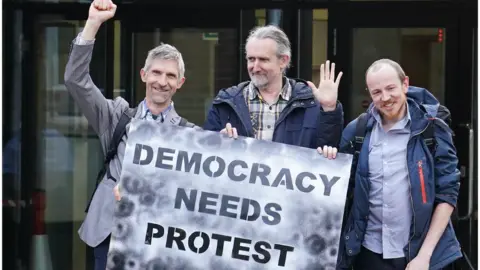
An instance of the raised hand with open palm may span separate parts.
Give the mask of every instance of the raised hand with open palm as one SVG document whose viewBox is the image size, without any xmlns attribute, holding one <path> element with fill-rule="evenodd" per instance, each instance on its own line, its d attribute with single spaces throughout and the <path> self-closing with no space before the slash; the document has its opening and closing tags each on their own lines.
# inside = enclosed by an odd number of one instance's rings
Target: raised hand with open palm
<svg viewBox="0 0 480 270">
<path fill-rule="evenodd" d="M 335 110 L 338 96 L 338 88 L 340 80 L 343 74 L 344 73 L 340 72 L 335 80 L 335 63 L 331 63 L 331 68 L 330 65 L 330 61 L 327 60 L 326 63 L 321 65 L 320 70 L 320 78 L 319 82 L 318 87 L 310 81 L 308 83 L 312 90 L 313 95 L 320 104 L 324 111 L 331 111 Z"/>
</svg>

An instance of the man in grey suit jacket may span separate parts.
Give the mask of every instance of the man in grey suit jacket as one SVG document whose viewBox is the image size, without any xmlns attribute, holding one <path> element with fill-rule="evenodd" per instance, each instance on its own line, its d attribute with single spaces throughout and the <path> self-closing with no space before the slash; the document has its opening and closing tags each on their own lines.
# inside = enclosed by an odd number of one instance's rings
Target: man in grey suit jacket
<svg viewBox="0 0 480 270">
<path fill-rule="evenodd" d="M 127 101 L 120 97 L 110 100 L 105 98 L 89 76 L 89 68 L 96 34 L 102 23 L 113 17 L 117 7 L 109 0 L 94 0 L 90 6 L 88 19 L 83 30 L 73 42 L 64 77 L 66 87 L 94 130 L 99 136 L 104 153 L 106 154 L 116 126 L 123 112 L 129 108 Z M 185 81 L 184 74 L 185 68 L 181 53 L 175 47 L 163 44 L 149 51 L 144 68 L 140 71 L 142 80 L 146 85 L 146 97 L 139 105 L 134 118 L 144 119 L 161 123 L 179 124 L 181 118 L 175 111 L 173 106 L 172 97 Z M 80 238 L 89 246 L 94 247 L 95 265 L 95 270 L 105 270 L 111 232 L 114 225 L 114 208 L 116 203 L 113 190 L 120 177 L 122 162 L 128 136 L 129 125 L 127 125 L 126 132 L 117 148 L 117 154 L 109 164 L 109 171 L 98 185 L 90 204 L 86 217 L 79 231 Z M 190 122 L 186 126 L 194 126 Z"/>
</svg>

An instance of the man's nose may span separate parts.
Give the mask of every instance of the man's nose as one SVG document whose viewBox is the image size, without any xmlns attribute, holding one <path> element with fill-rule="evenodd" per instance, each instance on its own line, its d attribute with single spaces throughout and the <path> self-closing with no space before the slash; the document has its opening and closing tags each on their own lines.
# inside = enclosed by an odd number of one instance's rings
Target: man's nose
<svg viewBox="0 0 480 270">
<path fill-rule="evenodd" d="M 167 81 L 166 76 L 165 74 L 160 74 L 162 75 L 158 76 L 157 81 L 161 86 L 165 86 L 167 85 Z"/>
<path fill-rule="evenodd" d="M 382 101 L 388 101 L 390 98 L 390 94 L 387 92 L 383 92 L 382 95 Z"/>
<path fill-rule="evenodd" d="M 261 70 L 259 61 L 258 60 L 254 60 L 256 61 L 253 63 L 253 69 L 251 69 L 255 72 L 259 71 Z"/>
</svg>

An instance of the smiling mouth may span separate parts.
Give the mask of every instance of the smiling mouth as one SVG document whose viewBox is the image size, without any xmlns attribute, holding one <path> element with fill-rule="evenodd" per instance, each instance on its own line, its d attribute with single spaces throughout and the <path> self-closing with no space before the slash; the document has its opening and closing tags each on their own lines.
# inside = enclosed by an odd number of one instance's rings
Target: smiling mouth
<svg viewBox="0 0 480 270">
<path fill-rule="evenodd" d="M 159 87 L 156 87 L 152 86 L 152 89 L 159 92 L 168 92 L 168 90 L 165 90 Z"/>
<path fill-rule="evenodd" d="M 383 107 L 389 109 L 387 108 L 392 108 L 394 104 L 393 102 L 391 103 L 390 103 L 383 105 Z"/>
</svg>

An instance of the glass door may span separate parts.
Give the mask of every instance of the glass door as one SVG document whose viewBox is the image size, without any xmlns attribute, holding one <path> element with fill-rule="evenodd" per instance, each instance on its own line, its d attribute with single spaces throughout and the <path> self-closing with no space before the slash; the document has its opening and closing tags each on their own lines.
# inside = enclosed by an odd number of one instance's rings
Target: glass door
<svg viewBox="0 0 480 270">
<path fill-rule="evenodd" d="M 181 116 L 198 125 L 203 125 L 207 111 L 212 100 L 221 88 L 228 87 L 238 83 L 241 63 L 239 47 L 240 23 L 240 10 L 222 11 L 189 11 L 184 9 L 180 12 L 171 11 L 172 14 L 184 14 L 180 17 L 167 19 L 157 18 L 153 20 L 138 20 L 138 15 L 134 21 L 122 21 L 123 30 L 125 35 L 124 49 L 125 63 L 126 85 L 129 92 L 127 96 L 131 104 L 137 104 L 145 98 L 145 85 L 140 78 L 140 69 L 144 66 L 148 51 L 162 43 L 166 43 L 176 47 L 182 54 L 186 69 L 185 74 L 186 80 L 183 86 L 177 92 L 173 98 L 175 109 Z"/>
<path fill-rule="evenodd" d="M 472 73 L 476 64 L 475 55 L 474 31 L 476 14 L 473 2 L 437 2 L 388 2 L 345 2 L 334 5 L 329 10 L 329 45 L 328 58 L 337 63 L 337 70 L 342 70 L 344 74 L 340 86 L 339 98 L 344 105 L 346 123 L 352 120 L 365 111 L 371 100 L 366 90 L 365 71 L 374 61 L 383 58 L 389 58 L 399 63 L 409 77 L 411 85 L 427 88 L 439 101 L 450 109 L 453 121 L 452 128 L 455 133 L 454 141 L 459 159 L 459 168 L 462 173 L 460 194 L 457 206 L 458 218 L 453 219 L 458 237 L 466 256 L 474 266 L 477 260 L 477 248 L 476 235 L 477 221 L 475 216 L 477 196 L 475 192 L 476 184 L 474 180 L 475 169 L 473 165 L 476 158 L 471 150 L 476 146 L 473 137 L 476 130 L 474 114 L 477 106 L 473 101 L 476 96 L 476 78 Z M 463 259 L 457 263 L 464 269 L 471 269 L 468 261 Z"/>
</svg>

